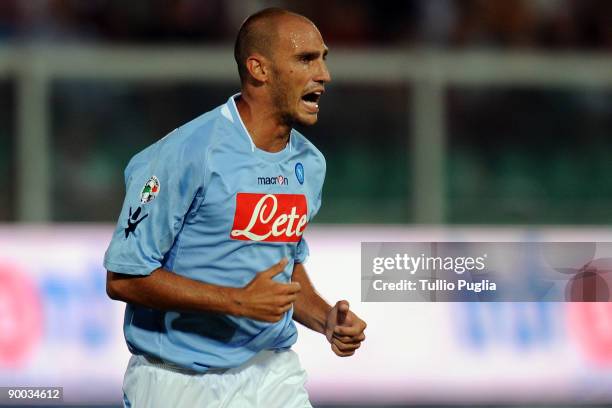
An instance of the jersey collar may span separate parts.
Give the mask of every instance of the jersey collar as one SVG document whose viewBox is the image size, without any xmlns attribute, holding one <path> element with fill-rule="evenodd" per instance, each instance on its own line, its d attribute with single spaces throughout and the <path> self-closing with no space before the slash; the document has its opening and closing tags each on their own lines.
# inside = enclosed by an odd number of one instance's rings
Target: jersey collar
<svg viewBox="0 0 612 408">
<path fill-rule="evenodd" d="M 257 154 L 268 158 L 277 157 L 283 153 L 292 151 L 292 139 L 293 129 L 290 131 L 289 140 L 286 147 L 279 152 L 273 153 L 267 152 L 256 147 L 251 136 L 241 118 L 236 105 L 235 99 L 241 95 L 241 93 L 236 93 L 229 98 L 226 106 L 230 116 L 227 118 L 239 127 L 243 135 L 248 141 L 250 145 L 251 151 Z M 222 113 L 226 113 L 222 109 Z"/>
</svg>

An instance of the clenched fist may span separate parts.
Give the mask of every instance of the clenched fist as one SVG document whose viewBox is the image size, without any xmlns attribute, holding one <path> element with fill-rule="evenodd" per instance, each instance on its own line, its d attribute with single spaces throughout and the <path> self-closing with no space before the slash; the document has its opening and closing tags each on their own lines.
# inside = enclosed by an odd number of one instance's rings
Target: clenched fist
<svg viewBox="0 0 612 408">
<path fill-rule="evenodd" d="M 351 311 L 349 309 L 349 303 L 345 300 L 337 302 L 327 315 L 325 332 L 327 339 L 331 344 L 331 348 L 337 356 L 346 357 L 353 355 L 365 339 L 364 331 L 366 327 L 366 323 Z"/>
</svg>

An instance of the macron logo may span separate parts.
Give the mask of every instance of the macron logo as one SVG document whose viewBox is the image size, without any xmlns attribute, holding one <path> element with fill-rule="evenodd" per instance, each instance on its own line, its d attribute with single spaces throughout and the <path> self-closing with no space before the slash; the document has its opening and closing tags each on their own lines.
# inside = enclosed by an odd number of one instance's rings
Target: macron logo
<svg viewBox="0 0 612 408">
<path fill-rule="evenodd" d="M 260 185 L 288 185 L 288 178 L 281 175 L 274 177 L 258 177 L 256 182 Z"/>
</svg>

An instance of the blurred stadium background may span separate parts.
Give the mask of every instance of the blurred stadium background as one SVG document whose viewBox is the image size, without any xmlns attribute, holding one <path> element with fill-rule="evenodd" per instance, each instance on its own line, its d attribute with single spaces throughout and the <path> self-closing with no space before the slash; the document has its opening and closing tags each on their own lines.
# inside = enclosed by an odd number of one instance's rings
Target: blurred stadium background
<svg viewBox="0 0 612 408">
<path fill-rule="evenodd" d="M 315 283 L 328 299 L 347 298 L 369 323 L 368 340 L 354 359 L 334 359 L 321 338 L 302 330 L 297 349 L 310 375 L 309 390 L 316 406 L 448 405 L 577 406 L 612 405 L 612 304 L 360 304 L 359 242 L 403 240 L 559 240 L 612 241 L 612 30 L 612 2 L 605 0 L 436 0 L 373 1 L 107 0 L 0 0 L 0 354 L 0 385 L 64 386 L 67 403 L 120 405 L 121 379 L 129 357 L 121 335 L 122 305 L 105 298 L 102 260 L 124 193 L 123 170 L 130 157 L 180 124 L 224 102 L 239 86 L 232 54 L 234 36 L 245 16 L 267 6 L 282 6 L 310 17 L 319 27 L 330 49 L 329 65 L 333 79 L 323 100 L 319 124 L 303 132 L 326 154 L 328 165 L 323 207 L 309 233 L 313 253 L 309 267 Z"/>
</svg>

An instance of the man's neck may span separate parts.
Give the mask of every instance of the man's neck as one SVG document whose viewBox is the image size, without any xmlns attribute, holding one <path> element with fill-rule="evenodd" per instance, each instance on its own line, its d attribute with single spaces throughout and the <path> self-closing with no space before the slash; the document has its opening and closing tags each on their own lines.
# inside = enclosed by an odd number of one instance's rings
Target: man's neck
<svg viewBox="0 0 612 408">
<path fill-rule="evenodd" d="M 271 104 L 264 103 L 260 104 L 256 103 L 247 95 L 241 94 L 236 100 L 237 110 L 244 125 L 248 131 L 256 147 L 267 152 L 278 152 L 284 149 L 288 142 L 291 129 L 288 125 L 282 124 L 276 112 L 270 109 Z"/>
</svg>

